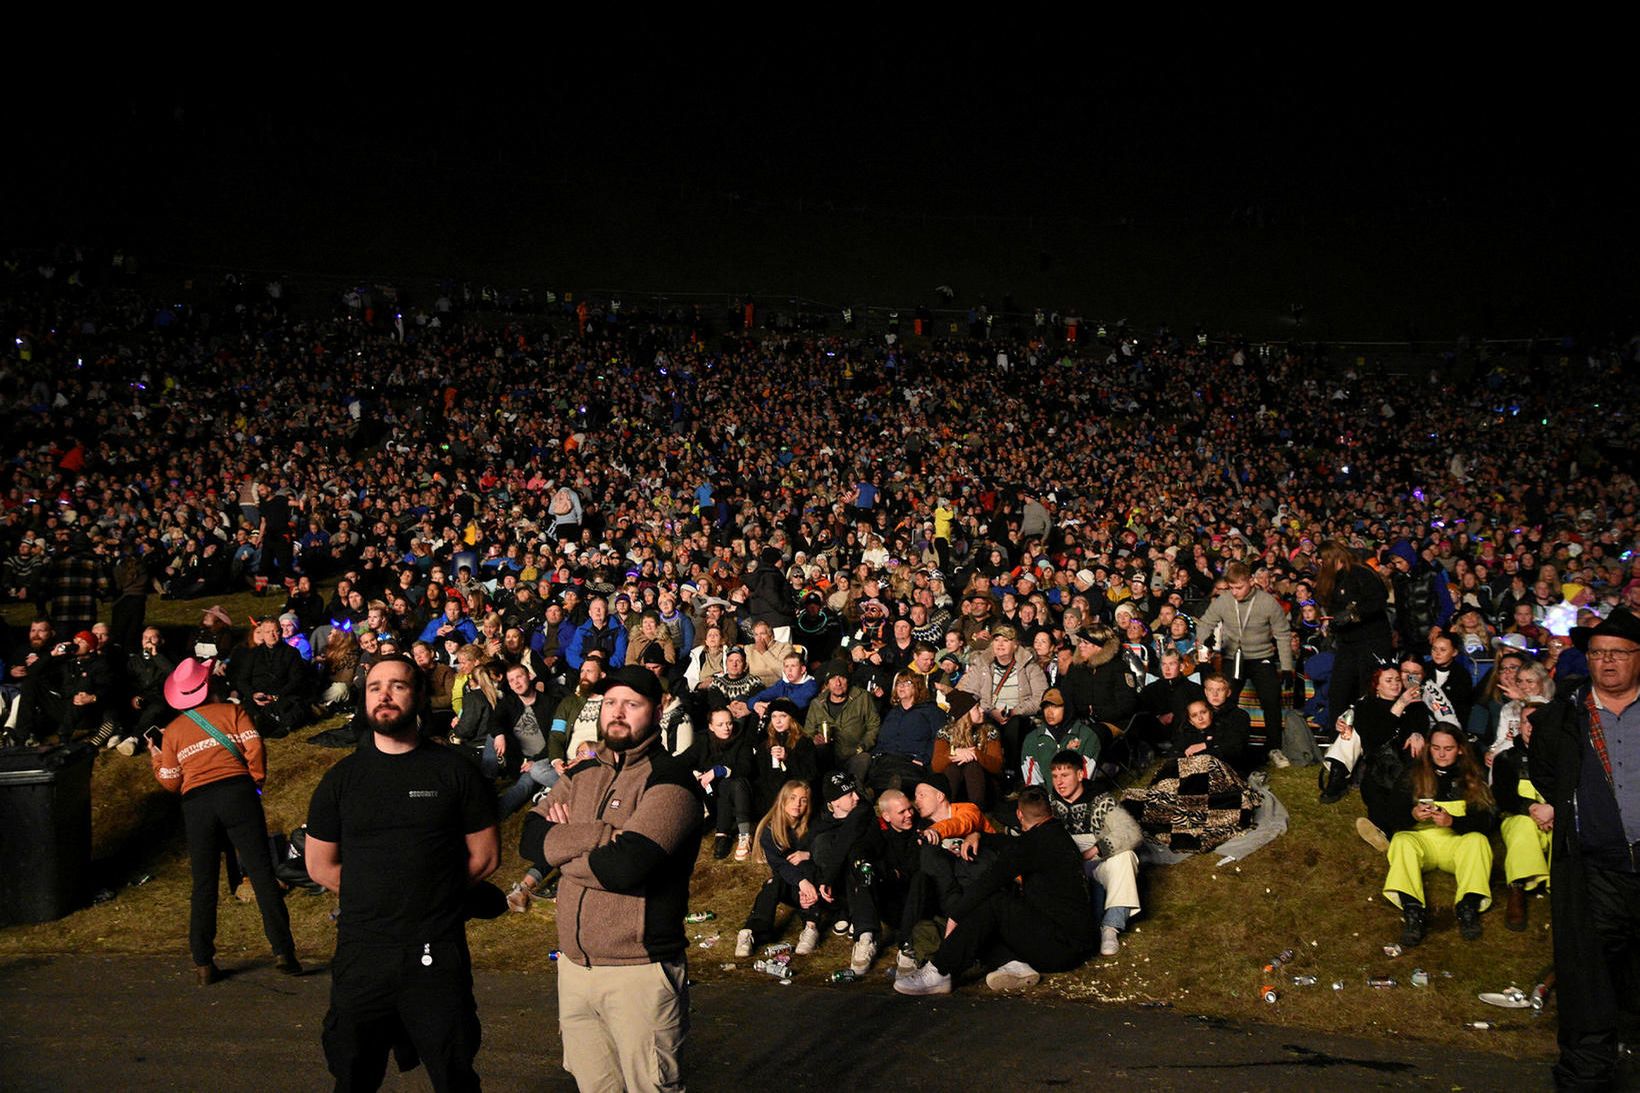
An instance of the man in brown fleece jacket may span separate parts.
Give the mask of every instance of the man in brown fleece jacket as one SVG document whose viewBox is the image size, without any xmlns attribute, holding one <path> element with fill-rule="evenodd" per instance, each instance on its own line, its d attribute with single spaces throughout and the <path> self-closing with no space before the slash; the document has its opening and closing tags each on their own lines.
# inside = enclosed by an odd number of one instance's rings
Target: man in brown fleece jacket
<svg viewBox="0 0 1640 1093">
<path fill-rule="evenodd" d="M 659 746 L 658 715 L 663 693 L 654 674 L 637 666 L 612 670 L 601 682 L 600 739 L 593 756 L 567 768 L 562 778 L 526 819 L 519 852 L 542 867 L 558 867 L 559 1003 L 565 1065 L 581 1089 L 682 1090 L 679 1057 L 688 1026 L 685 917 L 689 882 L 699 848 L 702 795 L 689 767 Z"/>
</svg>

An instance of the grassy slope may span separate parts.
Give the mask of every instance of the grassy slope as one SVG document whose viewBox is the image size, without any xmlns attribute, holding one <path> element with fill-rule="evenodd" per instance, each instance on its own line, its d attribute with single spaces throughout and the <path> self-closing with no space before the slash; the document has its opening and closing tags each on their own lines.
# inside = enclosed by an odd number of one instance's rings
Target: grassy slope
<svg viewBox="0 0 1640 1093">
<path fill-rule="evenodd" d="M 1327 808 L 1316 803 L 1313 771 L 1276 771 L 1272 786 L 1292 814 L 1289 833 L 1243 862 L 1218 867 L 1216 854 L 1146 874 L 1147 913 L 1124 939 L 1122 956 L 1045 980 L 1042 991 L 1089 1001 L 1161 1001 L 1193 1013 L 1472 1045 L 1524 1055 L 1543 1055 L 1552 1049 L 1554 1020 L 1498 1010 L 1476 1002 L 1475 992 L 1514 983 L 1528 989 L 1551 960 L 1547 900 L 1533 900 L 1526 934 L 1503 929 L 1501 904 L 1485 917 L 1486 935 L 1478 944 L 1459 940 L 1451 915 L 1452 879 L 1432 875 L 1430 897 L 1436 909 L 1432 937 L 1419 951 L 1392 960 L 1380 948 L 1398 937 L 1399 917 L 1379 896 L 1384 860 L 1353 834 L 1358 798 Z M 104 753 L 96 762 L 93 786 L 94 855 L 101 885 L 116 888 L 118 897 L 53 923 L 0 929 L 0 955 L 85 951 L 175 954 L 184 961 L 189 878 L 175 801 L 153 783 L 145 760 Z M 717 947 L 694 952 L 697 979 L 752 974 L 747 960 L 731 973 L 733 936 L 761 879 L 755 865 L 713 861 L 706 853 L 695 872 L 693 907 L 717 912 L 717 921 L 689 929 L 694 938 L 721 934 Z M 265 802 L 271 829 L 288 831 L 301 823 L 312 791 L 323 771 L 343 753 L 289 739 L 269 742 L 269 776 Z M 472 924 L 469 934 L 477 963 L 492 967 L 539 966 L 542 952 L 556 946 L 551 905 L 538 903 L 529 915 Z M 329 895 L 295 894 L 288 901 L 299 948 L 312 959 L 329 953 L 333 945 Z M 267 952 L 255 907 L 224 900 L 218 941 L 225 960 L 255 959 Z M 1282 1000 L 1274 1007 L 1259 1000 L 1262 963 L 1287 947 L 1299 954 L 1281 977 Z M 848 962 L 848 944 L 828 938 L 816 955 L 798 963 L 800 977 L 817 980 Z M 502 829 L 503 863 L 495 882 L 507 888 L 523 870 L 515 851 L 521 815 Z M 200 606 L 153 602 L 149 621 L 191 625 Z M 272 608 L 273 600 L 242 596 L 225 601 L 236 619 Z M 1394 990 L 1370 990 L 1364 983 L 1370 974 L 1393 974 L 1402 984 Z M 884 957 L 869 983 L 847 989 L 887 990 Z M 1414 966 L 1431 971 L 1431 987 L 1416 990 L 1408 983 Z M 1501 1021 L 1494 1034 L 1465 1030 L 1465 1020 Z M 1294 987 L 1291 974 L 1315 974 L 1318 986 Z"/>
</svg>

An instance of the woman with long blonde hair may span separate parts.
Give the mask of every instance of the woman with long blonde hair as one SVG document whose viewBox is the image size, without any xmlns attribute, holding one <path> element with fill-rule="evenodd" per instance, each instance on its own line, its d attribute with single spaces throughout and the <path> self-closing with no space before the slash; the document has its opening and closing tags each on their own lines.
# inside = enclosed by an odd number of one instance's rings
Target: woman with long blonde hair
<svg viewBox="0 0 1640 1093">
<path fill-rule="evenodd" d="M 501 694 L 495 678 L 488 668 L 489 656 L 480 645 L 469 643 L 458 648 L 455 657 L 457 670 L 452 693 L 451 743 L 474 754 L 488 777 L 495 777 L 506 754 L 505 737 L 500 730 L 497 708 Z"/>
<path fill-rule="evenodd" d="M 756 862 L 769 866 L 770 875 L 754 900 L 753 907 L 737 936 L 736 957 L 748 957 L 755 946 L 776 935 L 774 918 L 781 903 L 796 908 L 804 924 L 795 952 L 807 955 L 819 942 L 819 922 L 831 906 L 821 898 L 811 853 L 813 835 L 810 824 L 812 794 L 808 782 L 795 779 L 783 783 L 771 808 L 757 826 L 754 838 Z"/>
</svg>

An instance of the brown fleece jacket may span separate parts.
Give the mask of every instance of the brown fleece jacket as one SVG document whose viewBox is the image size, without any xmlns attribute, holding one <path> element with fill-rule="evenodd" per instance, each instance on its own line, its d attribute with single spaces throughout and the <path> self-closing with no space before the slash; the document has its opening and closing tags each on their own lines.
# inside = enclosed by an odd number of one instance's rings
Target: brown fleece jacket
<svg viewBox="0 0 1640 1093">
<path fill-rule="evenodd" d="M 703 795 L 689 767 L 659 746 L 657 733 L 637 747 L 618 753 L 600 741 L 593 757 L 571 766 L 526 820 L 519 850 L 525 858 L 562 869 L 557 900 L 558 943 L 564 958 L 586 965 L 629 965 L 682 959 L 688 945 L 683 925 L 689 882 L 698 852 Z M 549 810 L 560 803 L 568 810 L 569 820 L 554 824 L 547 818 Z"/>
</svg>

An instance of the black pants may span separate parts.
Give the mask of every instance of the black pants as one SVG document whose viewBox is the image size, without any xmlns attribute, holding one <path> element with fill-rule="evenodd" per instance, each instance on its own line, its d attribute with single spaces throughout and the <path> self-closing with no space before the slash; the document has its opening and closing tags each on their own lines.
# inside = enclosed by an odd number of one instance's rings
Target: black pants
<svg viewBox="0 0 1640 1093">
<path fill-rule="evenodd" d="M 852 846 L 842 845 L 842 830 L 832 830 L 816 836 L 813 843 L 813 860 L 821 876 L 832 876 L 841 865 L 841 879 L 832 892 L 835 901 L 840 895 L 845 906 L 853 937 L 857 939 L 864 933 L 879 933 L 879 913 L 874 891 L 874 880 L 881 870 L 857 842 Z"/>
<path fill-rule="evenodd" d="M 423 1063 L 434 1090 L 479 1090 L 480 1082 L 473 1065 L 480 1046 L 481 1028 L 473 995 L 470 959 L 465 937 L 422 944 L 390 945 L 338 944 L 332 967 L 331 1006 L 325 1018 L 322 1044 L 338 1093 L 380 1088 L 390 1050 L 396 1054 L 402 1071 Z"/>
<path fill-rule="evenodd" d="M 1555 941 L 1557 986 L 1561 999 L 1560 1057 L 1553 1070 L 1557 1089 L 1618 1089 L 1617 1078 L 1620 1011 L 1626 998 L 1630 1009 L 1639 985 L 1632 980 L 1640 938 L 1640 874 L 1611 871 L 1585 862 L 1583 869 L 1586 888 L 1588 922 L 1592 936 L 1582 940 L 1604 959 L 1578 959 L 1576 948 L 1559 935 L 1559 919 Z M 1567 1019 L 1569 995 L 1583 1000 L 1573 1011 L 1581 1015 L 1575 1022 Z"/>
<path fill-rule="evenodd" d="M 36 673 L 32 673 L 23 683 L 19 697 L 18 736 L 45 738 L 56 734 L 65 743 L 73 736 L 94 732 L 102 720 L 102 705 L 100 701 L 85 705 L 74 705 L 70 696 L 57 693 Z"/>
<path fill-rule="evenodd" d="M 225 845 L 231 845 L 246 876 L 251 880 L 263 922 L 264 933 L 275 955 L 294 955 L 295 949 L 282 893 L 274 877 L 265 820 L 259 795 L 249 777 L 237 777 L 209 784 L 186 794 L 181 802 L 191 868 L 192 886 L 188 942 L 195 965 L 204 966 L 214 959 L 221 855 Z"/>
<path fill-rule="evenodd" d="M 725 835 L 736 834 L 740 823 L 750 823 L 752 819 L 751 786 L 747 779 L 731 777 L 722 781 L 714 780 L 712 784 L 714 791 L 712 798 L 715 811 L 715 833 Z"/>
<path fill-rule="evenodd" d="M 908 757 L 889 754 L 879 754 L 870 759 L 867 777 L 867 782 L 873 798 L 888 789 L 904 789 L 923 777 L 928 769 Z"/>
<path fill-rule="evenodd" d="M 1363 696 L 1376 664 L 1376 651 L 1365 643 L 1338 644 L 1335 650 L 1334 666 L 1328 685 L 1328 712 L 1322 730 L 1330 737 L 1334 733 L 1337 720 L 1347 708 Z"/>
<path fill-rule="evenodd" d="M 1000 735 L 1004 751 L 1003 779 L 1005 784 L 1013 782 L 1021 767 L 1021 745 L 1023 740 L 1033 729 L 1031 718 L 1023 715 L 1014 715 L 1000 725 Z"/>
<path fill-rule="evenodd" d="M 271 580 L 291 575 L 292 569 L 293 541 L 288 535 L 271 534 L 263 546 L 260 573 Z"/>
<path fill-rule="evenodd" d="M 141 648 L 141 634 L 144 627 L 146 608 L 146 595 L 123 596 L 116 600 L 113 606 L 110 627 L 111 640 L 122 649 L 134 651 Z"/>
<path fill-rule="evenodd" d="M 1283 721 L 1279 662 L 1275 659 L 1255 659 L 1243 657 L 1241 677 L 1231 679 L 1231 705 L 1237 704 L 1246 684 L 1251 681 L 1264 714 L 1265 726 L 1262 733 L 1257 730 L 1251 731 L 1247 750 L 1248 760 L 1252 767 L 1262 766 L 1271 747 L 1279 747 Z"/>
<path fill-rule="evenodd" d="M 800 917 L 807 923 L 817 924 L 831 912 L 831 905 L 819 899 L 809 909 L 801 907 L 797 888 L 776 875 L 771 875 L 755 897 L 753 906 L 743 927 L 752 930 L 755 943 L 761 943 L 773 935 L 775 914 L 782 903 L 798 909 Z"/>
<path fill-rule="evenodd" d="M 283 696 L 265 705 L 259 705 L 247 698 L 242 707 L 251 718 L 260 736 L 266 739 L 278 739 L 289 735 L 291 731 L 305 724 L 310 714 L 305 699 L 299 696 Z"/>
<path fill-rule="evenodd" d="M 918 922 L 931 918 L 937 913 L 947 913 L 962 895 L 963 888 L 979 875 L 994 854 L 983 853 L 972 862 L 962 860 L 937 846 L 925 845 L 919 849 L 918 871 L 907 880 L 905 899 L 900 919 L 901 936 L 908 937 Z"/>
<path fill-rule="evenodd" d="M 1010 893 L 998 892 L 965 914 L 932 958 L 932 963 L 944 975 L 958 975 L 978 959 L 986 968 L 995 968 L 1014 960 L 1021 960 L 1039 971 L 1060 971 L 1072 969 L 1082 962 L 1088 946 L 1085 942 L 1066 937 L 1061 930 L 1019 898 Z"/>
</svg>

